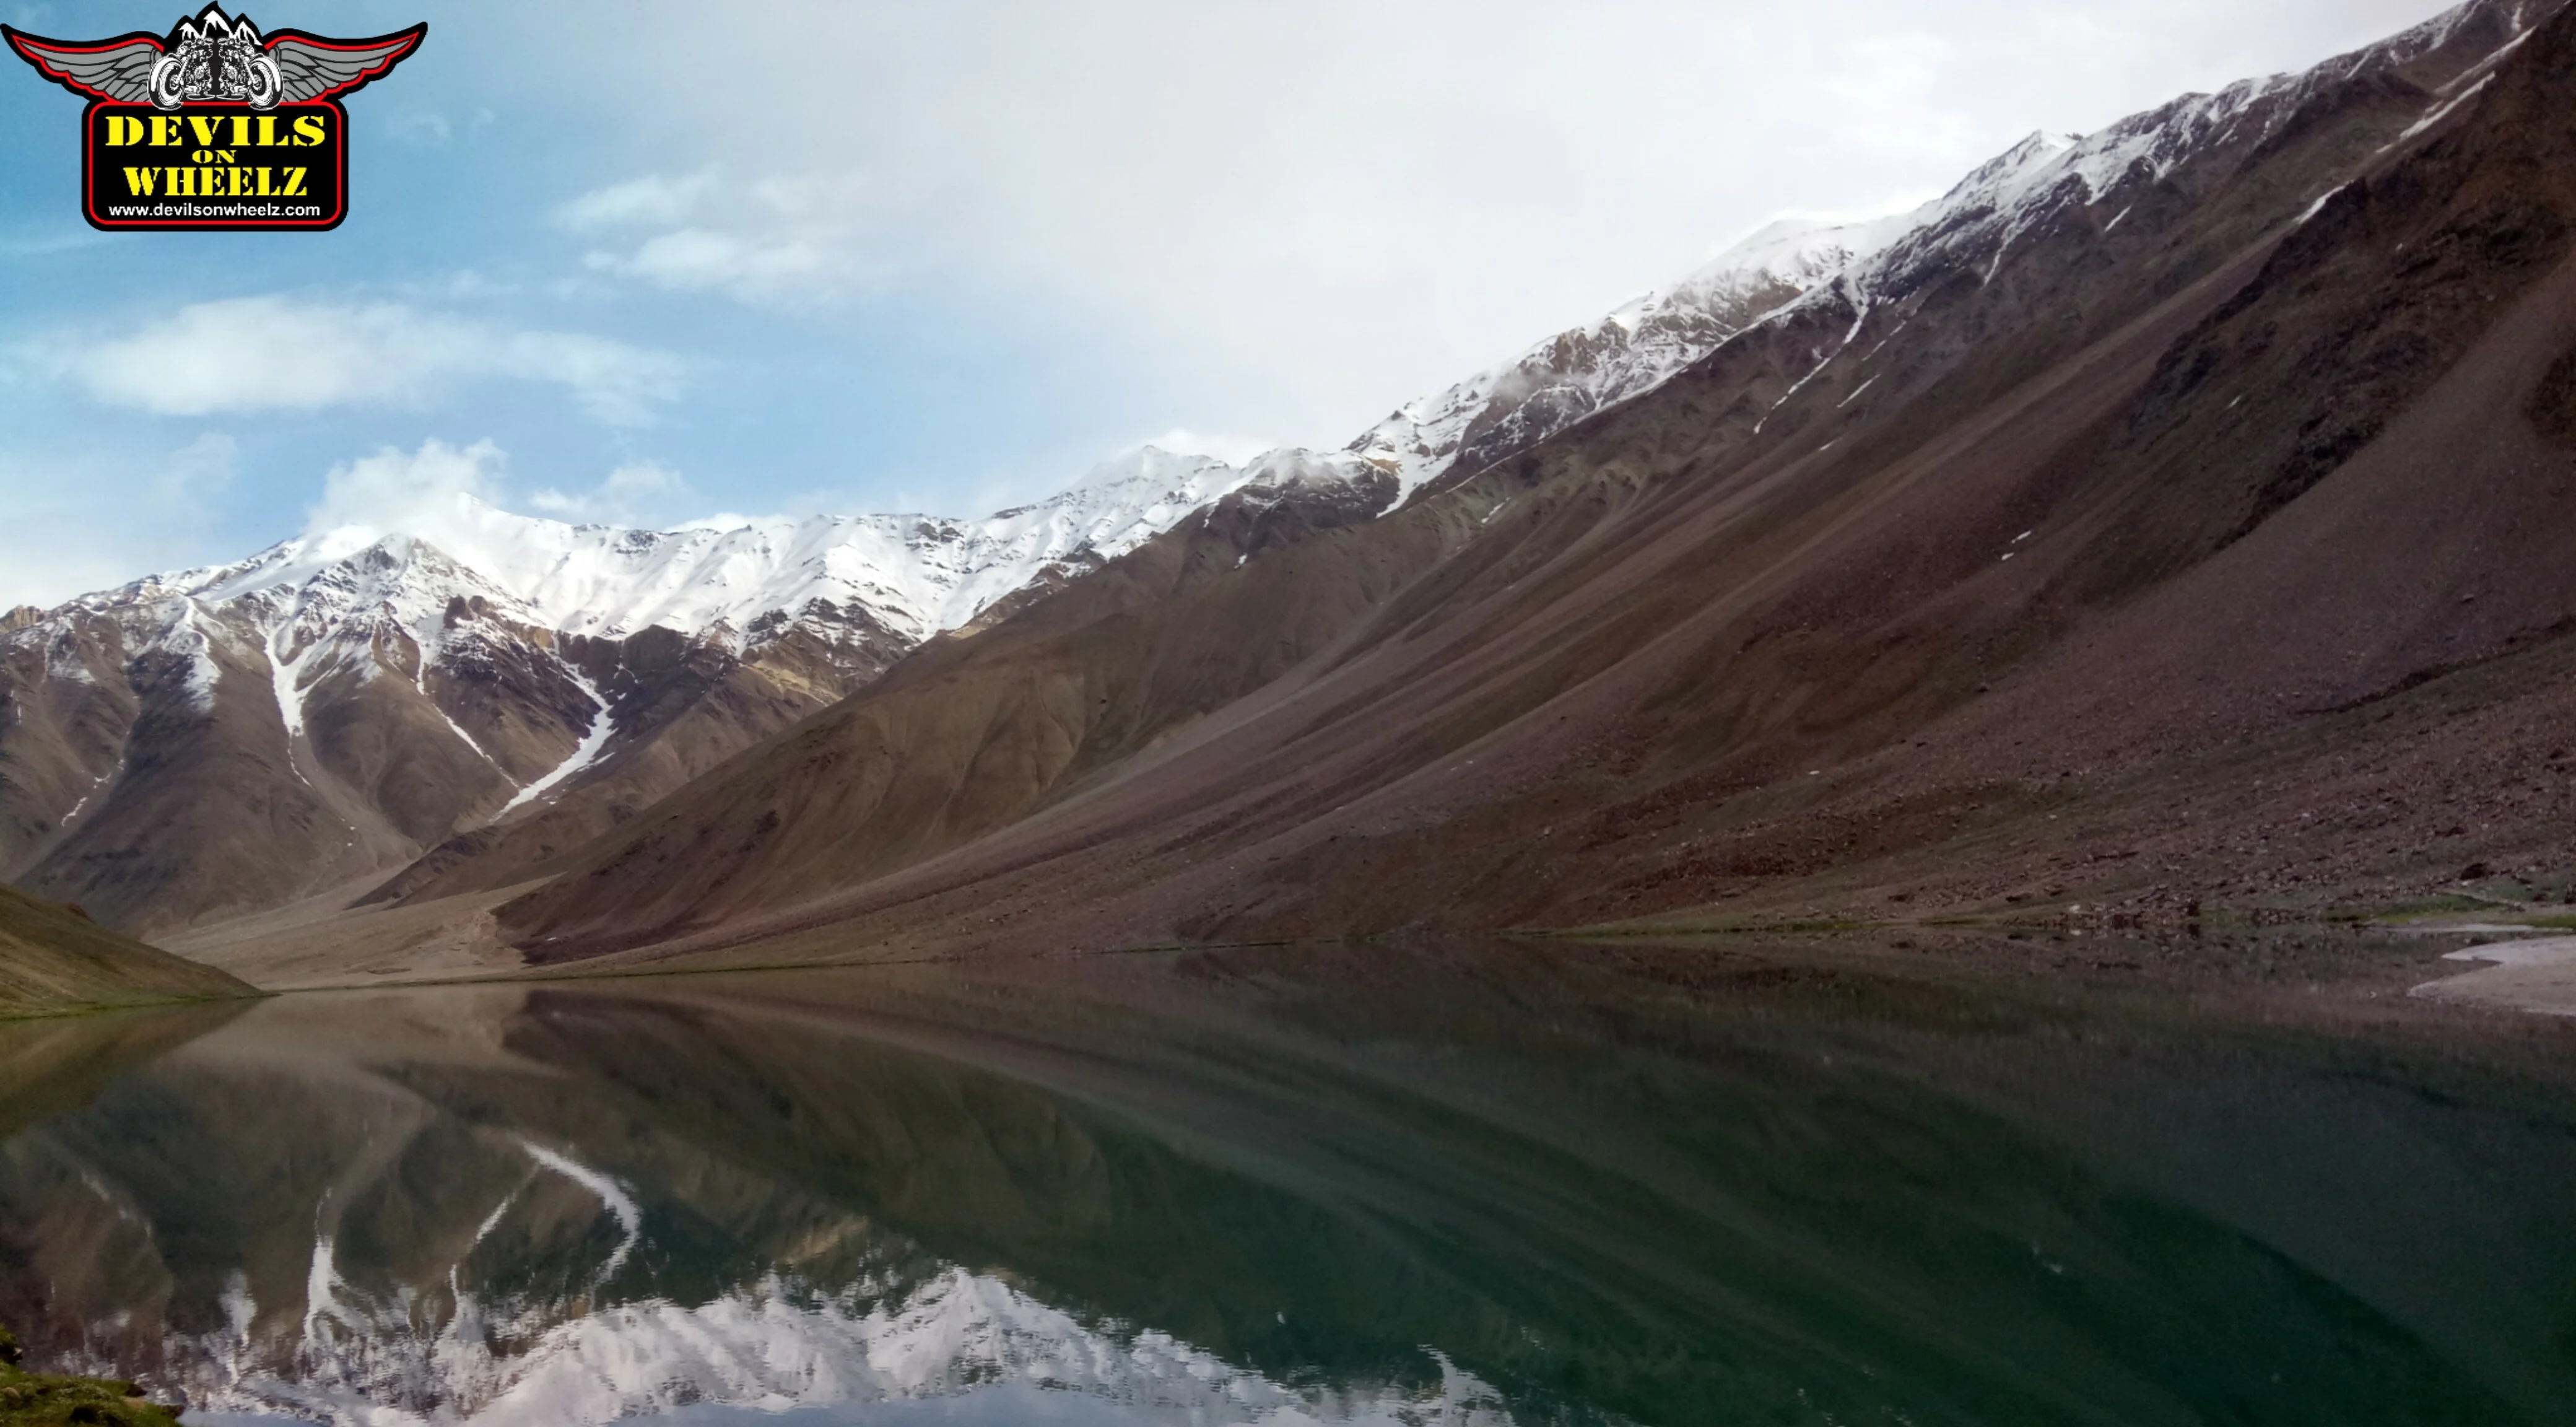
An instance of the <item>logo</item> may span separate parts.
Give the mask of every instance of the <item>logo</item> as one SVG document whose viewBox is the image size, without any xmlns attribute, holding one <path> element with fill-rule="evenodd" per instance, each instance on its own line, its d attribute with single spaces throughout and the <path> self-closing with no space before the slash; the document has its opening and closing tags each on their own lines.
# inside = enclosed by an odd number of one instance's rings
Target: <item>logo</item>
<svg viewBox="0 0 2576 1427">
<path fill-rule="evenodd" d="M 103 230 L 327 230 L 345 219 L 348 199 L 348 118 L 340 98 L 383 76 L 420 45 L 427 24 L 367 40 L 329 39 L 285 28 L 264 36 L 245 16 L 228 18 L 217 3 L 163 36 L 140 32 L 88 43 L 45 39 L 0 24 L 8 45 L 47 78 L 91 100 L 83 116 L 83 209 L 88 222 Z"/>
</svg>

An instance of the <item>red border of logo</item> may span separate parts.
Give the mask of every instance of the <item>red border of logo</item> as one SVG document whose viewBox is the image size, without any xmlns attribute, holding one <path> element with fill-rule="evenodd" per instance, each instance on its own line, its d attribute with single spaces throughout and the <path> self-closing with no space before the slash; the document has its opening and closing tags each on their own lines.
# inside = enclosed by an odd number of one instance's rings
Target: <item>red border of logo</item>
<svg viewBox="0 0 2576 1427">
<path fill-rule="evenodd" d="M 336 209 L 325 218 L 285 220 L 108 219 L 94 211 L 96 188 L 93 174 L 95 125 L 98 114 L 110 101 L 94 100 L 85 108 L 82 121 L 82 208 L 85 219 L 97 230 L 112 231 L 322 231 L 336 228 L 345 220 L 349 205 L 349 152 L 352 137 L 345 108 L 336 98 L 323 98 L 283 108 L 326 107 L 336 116 L 338 173 Z"/>
</svg>

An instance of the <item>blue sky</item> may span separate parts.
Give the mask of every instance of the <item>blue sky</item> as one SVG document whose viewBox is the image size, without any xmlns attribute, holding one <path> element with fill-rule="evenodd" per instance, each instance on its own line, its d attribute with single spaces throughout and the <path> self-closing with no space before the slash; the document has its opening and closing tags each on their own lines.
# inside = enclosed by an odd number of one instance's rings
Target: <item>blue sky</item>
<svg viewBox="0 0 2576 1427">
<path fill-rule="evenodd" d="M 1157 437 L 1234 456 L 1265 443 L 1339 446 L 1388 410 L 1669 278 L 1783 211 L 1878 212 L 1922 199 L 2034 128 L 2085 130 L 2188 89 L 2310 62 L 2436 12 L 2439 0 L 1819 0 L 1810 4 L 1102 0 L 1098 3 L 389 4 L 291 0 L 247 7 L 257 23 L 357 37 L 430 20 L 428 43 L 390 78 L 353 96 L 352 217 L 330 235 L 94 234 L 76 216 L 78 100 L 13 61 L 0 76 L 0 125 L 12 156 L 0 222 L 0 604 L 47 603 L 158 569 L 241 557 L 306 525 L 333 470 L 388 448 L 477 447 L 480 490 L 516 510 L 661 525 L 726 512 L 915 509 L 971 514 L 1049 493 L 1114 451 Z M 66 40 L 172 25 L 174 0 L 0 1 L 0 18 Z"/>
</svg>

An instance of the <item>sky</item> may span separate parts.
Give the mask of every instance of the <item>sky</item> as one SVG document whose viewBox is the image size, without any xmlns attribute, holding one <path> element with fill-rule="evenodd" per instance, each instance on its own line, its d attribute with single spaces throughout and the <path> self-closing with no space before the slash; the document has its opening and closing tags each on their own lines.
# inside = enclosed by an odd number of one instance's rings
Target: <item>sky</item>
<svg viewBox="0 0 2576 1427">
<path fill-rule="evenodd" d="M 1240 459 L 1275 444 L 1339 448 L 1387 413 L 1678 276 L 1775 217 L 1910 208 L 2035 129 L 2081 133 L 2186 92 L 2311 64 L 2436 14 L 2442 0 L 1351 0 L 1054 0 L 1050 3 L 584 0 L 256 0 L 255 23 L 358 38 L 430 21 L 420 52 L 353 97 L 350 218 L 329 234 L 97 234 L 78 217 L 80 100 L 9 58 L 0 77 L 0 265 L 0 606 L 48 604 L 157 571 L 231 560 L 332 520 L 397 521 L 404 501 L 462 488 L 529 515 L 657 526 L 746 515 L 916 510 L 970 516 L 1045 496 L 1141 442 Z M 178 0 L 0 0 L 0 20 L 73 41 L 175 25 Z"/>
</svg>

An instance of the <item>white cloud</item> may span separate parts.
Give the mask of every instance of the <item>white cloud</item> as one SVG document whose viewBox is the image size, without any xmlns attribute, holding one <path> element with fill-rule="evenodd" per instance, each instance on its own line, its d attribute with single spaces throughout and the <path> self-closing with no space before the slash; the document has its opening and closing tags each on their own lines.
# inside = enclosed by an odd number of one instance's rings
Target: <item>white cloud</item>
<svg viewBox="0 0 2576 1427">
<path fill-rule="evenodd" d="M 760 240 L 734 234 L 692 228 L 656 235 L 629 254 L 597 252 L 586 255 L 586 264 L 596 270 L 642 279 L 675 290 L 720 290 L 751 301 L 778 301 L 804 290 L 819 296 L 840 286 L 827 280 L 836 263 L 827 243 L 805 236 Z"/>
<path fill-rule="evenodd" d="M 468 500 L 498 507 L 504 502 L 505 454 L 489 439 L 461 448 L 432 438 L 411 454 L 386 446 L 373 455 L 339 465 L 326 474 L 322 499 L 307 510 L 305 535 L 327 540 L 321 554 L 328 559 L 360 549 L 389 533 L 411 534 L 450 549 L 470 548 L 476 541 L 452 539 Z"/>
<path fill-rule="evenodd" d="M 2090 129 L 2189 89 L 2308 63 L 2437 11 L 2447 0 L 1646 0 L 1575 6 L 1532 0 L 1315 0 L 1295 5 L 1210 5 L 1201 0 L 961 0 L 940 6 L 773 0 L 744 22 L 707 26 L 683 0 L 638 0 L 606 77 L 661 106 L 670 166 L 725 165 L 705 200 L 589 255 L 592 271 L 783 307 L 871 293 L 889 280 L 1035 313 L 1034 326 L 1091 334 L 1203 420 L 1337 444 L 1386 411 L 1674 277 L 1789 207 L 1887 212 L 1899 198 L 1941 188 L 2034 129 Z M 832 61 L 833 83 L 775 88 L 780 34 Z"/>
<path fill-rule="evenodd" d="M 689 487 L 678 473 L 657 463 L 645 462 L 616 467 L 592 491 L 567 493 L 552 487 L 542 488 L 529 497 L 528 505 L 541 514 L 566 521 L 632 526 L 646 525 L 667 512 L 670 504 L 689 495 Z"/>
<path fill-rule="evenodd" d="M 590 269 L 678 291 L 713 291 L 759 305 L 802 305 L 885 290 L 895 269 L 869 251 L 869 236 L 877 225 L 867 184 L 853 176 L 769 176 L 723 193 L 720 204 L 702 202 L 718 188 L 711 169 L 678 183 L 651 175 L 590 193 L 559 210 L 559 220 L 580 230 L 616 226 L 666 229 L 620 249 L 594 249 L 583 256 Z M 682 221 L 703 208 L 721 209 L 721 216 L 697 222 Z"/>
<path fill-rule="evenodd" d="M 1279 448 L 1282 443 L 1256 437 L 1219 433 L 1203 433 L 1175 427 L 1142 443 L 1175 454 L 1204 455 L 1237 467 L 1244 466 L 1259 456 Z"/>
<path fill-rule="evenodd" d="M 650 174 L 588 192 L 559 207 L 553 216 L 558 225 L 578 232 L 623 226 L 667 226 L 685 221 L 714 186 L 714 171 L 709 169 L 679 178 Z"/>
<path fill-rule="evenodd" d="M 430 313 L 397 303 L 343 304 L 263 295 L 190 305 L 127 336 L 82 345 L 56 344 L 56 363 L 102 403 L 171 416 L 241 415 L 273 411 L 313 411 L 342 406 L 420 406 L 459 382 L 498 379 L 561 385 L 595 419 L 614 425 L 644 425 L 680 391 L 681 363 L 669 355 L 583 334 L 509 328 Z"/>
<path fill-rule="evenodd" d="M 393 117 L 387 126 L 397 139 L 416 147 L 435 147 L 447 145 L 453 137 L 453 127 L 444 115 L 431 111 L 415 111 Z"/>
</svg>

